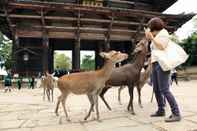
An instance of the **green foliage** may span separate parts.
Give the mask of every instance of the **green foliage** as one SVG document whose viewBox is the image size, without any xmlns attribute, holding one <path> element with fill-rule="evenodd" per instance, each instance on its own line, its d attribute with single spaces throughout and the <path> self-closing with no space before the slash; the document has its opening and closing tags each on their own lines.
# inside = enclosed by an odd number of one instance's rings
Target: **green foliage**
<svg viewBox="0 0 197 131">
<path fill-rule="evenodd" d="M 5 38 L 5 37 L 0 31 L 0 59 L 1 63 L 3 62 L 6 69 L 10 69 L 12 65 L 12 41 L 8 40 L 10 39 Z"/>
<path fill-rule="evenodd" d="M 188 66 L 197 65 L 197 32 L 194 32 L 191 36 L 184 40 L 180 44 L 185 50 L 189 55 L 189 58 L 186 64 Z"/>
<path fill-rule="evenodd" d="M 95 62 L 94 57 L 93 59 L 91 55 L 85 55 L 82 59 L 81 69 L 84 70 L 95 70 Z"/>
<path fill-rule="evenodd" d="M 63 69 L 67 70 L 71 69 L 71 59 L 65 55 L 64 54 L 60 54 L 56 53 L 54 55 L 54 67 L 56 70 L 58 66 L 60 68 L 58 69 Z"/>
</svg>

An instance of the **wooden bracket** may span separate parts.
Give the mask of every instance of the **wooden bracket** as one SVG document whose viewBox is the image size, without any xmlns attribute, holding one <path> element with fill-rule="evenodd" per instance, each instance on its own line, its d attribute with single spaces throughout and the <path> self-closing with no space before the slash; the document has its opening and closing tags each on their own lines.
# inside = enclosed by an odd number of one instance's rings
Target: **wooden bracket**
<svg viewBox="0 0 197 131">
<path fill-rule="evenodd" d="M 136 43 L 138 39 L 138 35 L 142 29 L 144 24 L 145 18 L 146 17 L 142 17 L 142 20 L 141 18 L 140 23 L 137 29 L 135 34 L 131 37 L 134 37 L 132 38 L 133 40 L 134 45 Z"/>
<path fill-rule="evenodd" d="M 109 50 L 110 46 L 111 36 L 112 27 L 114 22 L 114 17 L 112 13 L 110 24 L 109 22 L 109 24 L 108 29 L 105 35 L 105 44 L 106 48 L 105 46 L 106 49 L 104 50 Z"/>
</svg>

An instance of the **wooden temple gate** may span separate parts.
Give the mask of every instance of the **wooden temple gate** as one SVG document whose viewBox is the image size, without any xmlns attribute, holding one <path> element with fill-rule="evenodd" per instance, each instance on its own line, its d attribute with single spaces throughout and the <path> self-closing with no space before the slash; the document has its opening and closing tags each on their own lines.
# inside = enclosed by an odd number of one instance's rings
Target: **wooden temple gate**
<svg viewBox="0 0 197 131">
<path fill-rule="evenodd" d="M 49 70 L 51 73 L 53 70 L 53 56 L 54 50 L 72 50 L 73 61 L 72 64 L 73 69 L 80 69 L 80 50 L 92 50 L 96 52 L 96 65 L 101 66 L 102 61 L 99 56 L 99 52 L 106 50 L 106 51 L 111 49 L 120 50 L 124 52 L 131 53 L 132 47 L 138 40 L 142 38 L 144 34 L 143 27 L 146 26 L 147 21 L 151 18 L 157 16 L 163 19 L 167 25 L 167 29 L 171 32 L 173 32 L 185 22 L 192 18 L 193 15 L 176 15 L 162 14 L 162 12 L 177 0 L 139 0 L 121 1 L 117 0 L 113 2 L 109 0 L 107 4 L 104 4 L 105 7 L 96 7 L 85 5 L 81 5 L 78 1 L 72 0 L 67 0 L 63 3 L 53 2 L 45 2 L 25 0 L 5 0 L 1 3 L 0 18 L 0 30 L 11 39 L 13 40 L 13 58 L 14 62 L 13 71 L 23 75 L 27 70 L 30 75 L 35 75 L 41 72 Z M 126 5 L 127 8 L 121 8 L 116 6 Z"/>
</svg>

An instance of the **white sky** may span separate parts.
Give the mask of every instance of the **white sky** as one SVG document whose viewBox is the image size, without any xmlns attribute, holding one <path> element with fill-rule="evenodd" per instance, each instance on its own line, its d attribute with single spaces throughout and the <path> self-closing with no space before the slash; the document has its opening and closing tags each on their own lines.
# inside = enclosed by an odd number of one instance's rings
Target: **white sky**
<svg viewBox="0 0 197 131">
<path fill-rule="evenodd" d="M 197 0 L 178 0 L 178 1 L 165 11 L 164 13 L 171 14 L 179 14 L 184 13 L 186 14 L 191 13 L 195 13 L 197 14 Z M 193 23 L 193 19 L 197 19 L 197 15 L 194 18 L 186 23 L 180 28 L 175 32 L 177 36 L 178 36 L 180 40 L 187 38 L 193 31 L 194 33 L 194 30 L 197 30 L 197 29 L 194 29 Z"/>
<path fill-rule="evenodd" d="M 165 11 L 164 12 L 164 13 L 171 14 L 177 14 L 186 13 L 184 14 L 191 13 L 195 13 L 197 14 L 197 4 L 197 0 L 178 0 L 178 1 Z M 194 28 L 193 21 L 194 18 L 193 19 L 189 21 L 176 31 L 175 33 L 178 37 L 181 40 L 186 38 L 190 35 L 191 35 L 192 31 L 193 33 L 195 29 L 196 31 L 197 29 Z M 81 59 L 85 54 L 89 55 L 93 55 L 94 57 L 94 52 L 92 51 L 81 51 Z M 67 56 L 71 58 L 72 54 L 71 55 L 71 51 L 65 51 L 67 52 L 63 51 L 65 52 L 60 51 L 60 52 L 58 50 L 58 53 L 62 53 L 66 54 Z M 196 18 L 197 20 L 197 15 L 194 17 Z"/>
</svg>

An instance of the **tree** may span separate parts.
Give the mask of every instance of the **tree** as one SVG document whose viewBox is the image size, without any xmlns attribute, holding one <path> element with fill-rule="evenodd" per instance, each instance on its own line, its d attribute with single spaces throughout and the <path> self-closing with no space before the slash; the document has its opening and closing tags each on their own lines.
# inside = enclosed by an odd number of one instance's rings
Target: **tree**
<svg viewBox="0 0 197 131">
<path fill-rule="evenodd" d="M 84 70 L 95 70 L 95 61 L 93 57 L 92 59 L 92 55 L 85 55 L 82 59 L 81 69 Z"/>
<path fill-rule="evenodd" d="M 55 53 L 54 56 L 54 66 L 56 70 L 58 66 L 60 69 L 64 69 L 67 70 L 71 69 L 71 59 L 67 56 L 63 54 L 61 54 Z"/>
<path fill-rule="evenodd" d="M 12 66 L 12 41 L 8 39 L 0 32 L 0 57 L 1 67 L 4 66 L 5 66 L 6 69 L 10 69 Z"/>
<path fill-rule="evenodd" d="M 197 58 L 196 60 L 197 56 L 197 32 L 194 32 L 191 36 L 184 40 L 180 44 L 185 50 L 189 55 L 189 58 L 186 64 L 188 66 L 197 65 Z"/>
</svg>

